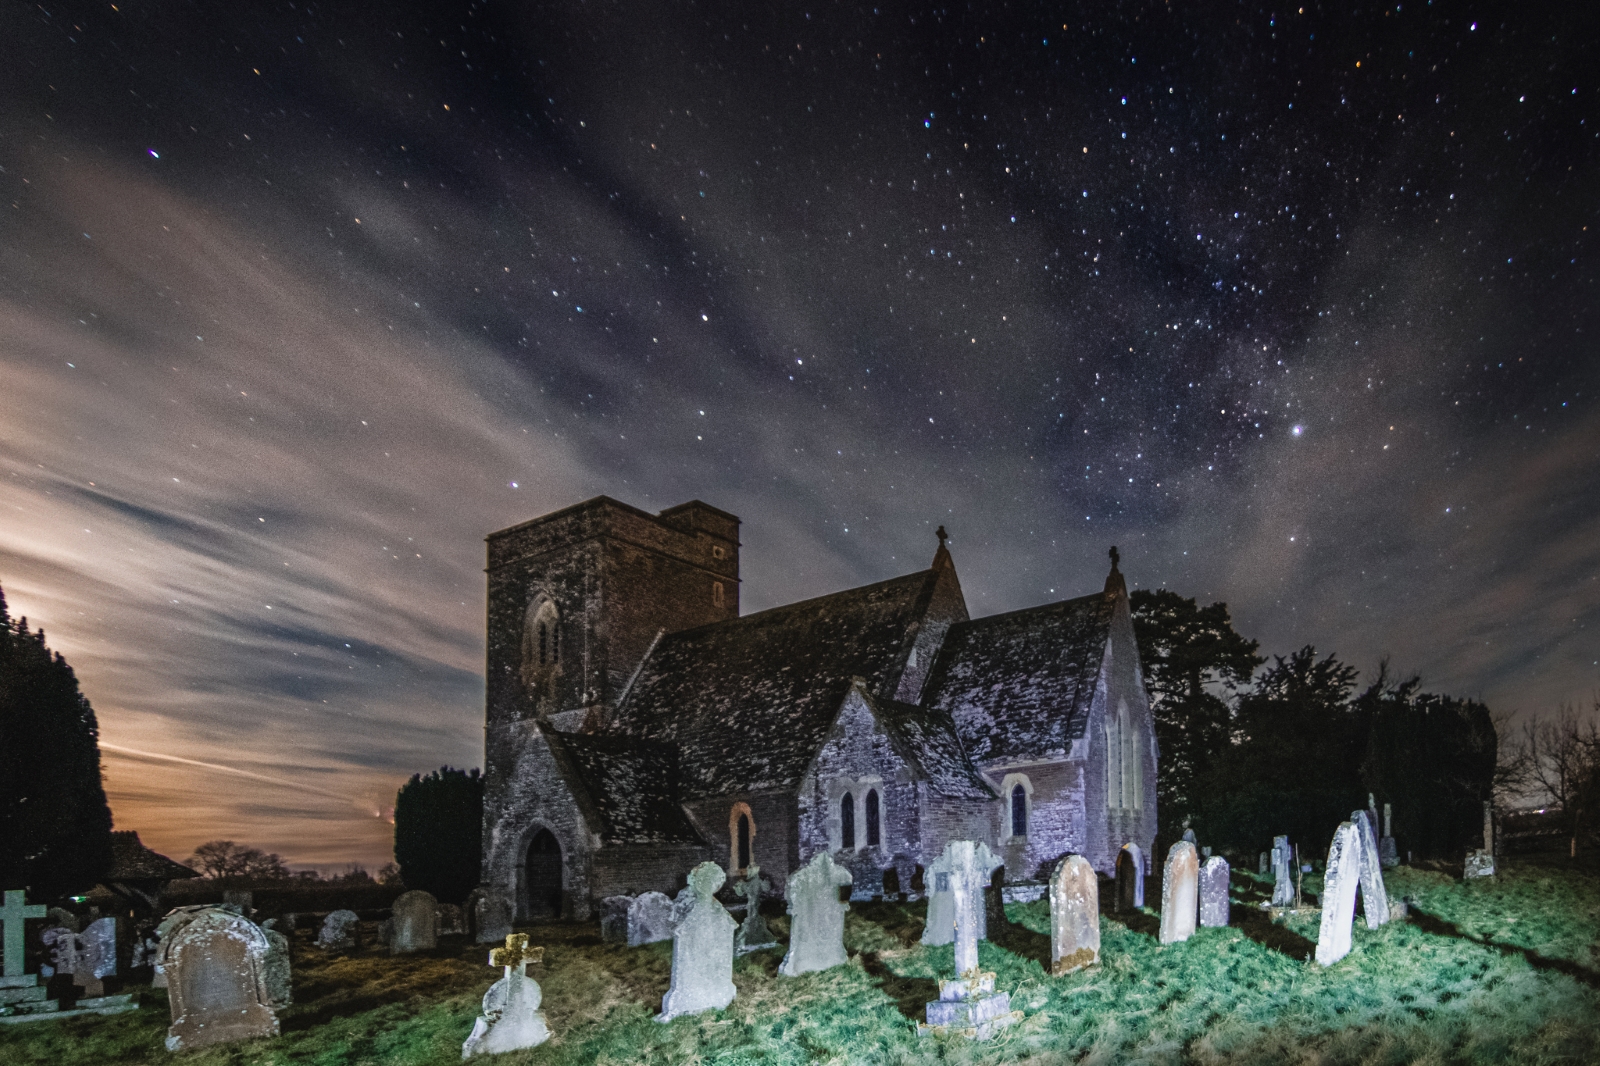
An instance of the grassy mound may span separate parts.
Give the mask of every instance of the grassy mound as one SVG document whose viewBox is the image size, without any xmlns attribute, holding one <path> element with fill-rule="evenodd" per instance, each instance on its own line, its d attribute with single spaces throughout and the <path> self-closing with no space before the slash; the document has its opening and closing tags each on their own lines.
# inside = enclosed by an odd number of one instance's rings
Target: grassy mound
<svg viewBox="0 0 1600 1066">
<path fill-rule="evenodd" d="M 738 997 L 729 1009 L 658 1025 L 652 1019 L 670 978 L 670 943 L 632 949 L 601 943 L 594 925 L 536 926 L 529 931 L 547 948 L 544 963 L 530 969 L 545 991 L 544 1010 L 555 1036 L 547 1045 L 491 1060 L 510 1064 L 770 1066 L 806 1063 L 1447 1063 L 1600 1062 L 1600 972 L 1596 971 L 1600 892 L 1596 879 L 1553 867 L 1513 866 L 1496 879 L 1463 884 L 1436 872 L 1392 870 L 1389 890 L 1412 899 L 1412 918 L 1369 932 L 1358 919 L 1352 954 L 1326 971 L 1307 961 L 1317 933 L 1314 913 L 1273 924 L 1251 904 L 1261 895 L 1253 875 L 1237 874 L 1233 925 L 1200 931 L 1188 943 L 1163 947 L 1155 941 L 1155 911 L 1102 918 L 1102 965 L 1058 980 L 1047 976 L 1048 910 L 1044 901 L 1007 908 L 1015 925 L 979 946 L 982 960 L 1027 1019 L 988 1045 L 918 1040 L 914 1025 L 953 964 L 951 949 L 921 947 L 918 905 L 856 904 L 847 919 L 848 966 L 791 980 L 776 975 L 781 949 L 747 955 L 734 964 Z M 393 958 L 374 950 L 343 958 L 325 956 L 302 931 L 295 942 L 295 1006 L 282 1013 L 283 1036 L 172 1056 L 161 1046 L 168 1020 L 164 993 L 141 988 L 145 1006 L 135 1014 L 0 1028 L 0 1061 L 9 1066 L 141 1063 L 385 1066 L 455 1063 L 493 972 L 484 964 L 485 948 L 456 941 L 431 954 Z M 783 938 L 786 920 L 770 922 Z"/>
</svg>

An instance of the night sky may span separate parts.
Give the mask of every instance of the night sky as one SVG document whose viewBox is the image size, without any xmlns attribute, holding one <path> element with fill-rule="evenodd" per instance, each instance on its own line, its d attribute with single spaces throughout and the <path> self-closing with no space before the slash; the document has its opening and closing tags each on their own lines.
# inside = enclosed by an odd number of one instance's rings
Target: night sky
<svg viewBox="0 0 1600 1066">
<path fill-rule="evenodd" d="M 1379 665 L 1521 717 L 1600 691 L 1600 362 L 1597 278 L 1600 189 L 1600 5 L 977 4 L 967 7 L 724 4 L 119 3 L 4 5 L 0 33 L 0 586 L 73 664 L 101 720 L 107 787 L 118 824 L 180 859 L 205 839 L 235 838 L 323 868 L 387 861 L 394 789 L 413 771 L 482 764 L 483 535 L 603 492 L 653 511 L 696 497 L 742 516 L 746 612 L 926 567 L 943 523 L 974 615 L 1097 591 L 1116 543 L 1129 583 L 1229 603 L 1240 630 L 1280 655 L 1309 642 L 1373 675 Z"/>
</svg>

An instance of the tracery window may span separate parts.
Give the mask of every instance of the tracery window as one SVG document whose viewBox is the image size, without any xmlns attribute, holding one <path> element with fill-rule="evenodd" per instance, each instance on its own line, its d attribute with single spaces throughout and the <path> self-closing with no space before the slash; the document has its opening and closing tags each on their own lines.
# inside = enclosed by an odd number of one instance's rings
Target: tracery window
<svg viewBox="0 0 1600 1066">
<path fill-rule="evenodd" d="M 865 798 L 866 838 L 866 847 L 876 847 L 880 845 L 881 836 L 880 827 L 880 802 L 878 792 L 874 789 L 868 791 Z"/>
<path fill-rule="evenodd" d="M 855 845 L 855 803 L 853 794 L 846 792 L 840 800 L 840 819 L 841 847 L 847 849 L 853 849 Z"/>
<path fill-rule="evenodd" d="M 1025 836 L 1027 832 L 1028 813 L 1027 808 L 1027 794 L 1022 784 L 1018 783 L 1012 789 L 1010 800 L 1011 834 L 1015 836 Z"/>
</svg>

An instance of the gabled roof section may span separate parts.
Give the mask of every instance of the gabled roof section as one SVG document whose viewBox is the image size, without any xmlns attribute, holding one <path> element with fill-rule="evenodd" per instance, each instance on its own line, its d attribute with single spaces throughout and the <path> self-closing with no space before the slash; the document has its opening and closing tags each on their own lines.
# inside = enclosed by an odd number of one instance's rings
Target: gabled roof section
<svg viewBox="0 0 1600 1066">
<path fill-rule="evenodd" d="M 855 677 L 863 678 L 868 693 L 893 692 L 905 664 L 908 634 L 927 609 L 938 581 L 938 571 L 927 571 L 664 636 L 647 659 L 612 722 L 614 732 L 677 744 L 683 799 L 795 787 L 824 739 Z"/>
<path fill-rule="evenodd" d="M 102 877 L 101 881 L 167 881 L 200 877 L 200 873 L 142 845 L 137 832 L 129 830 L 111 832 L 111 849 L 112 857 L 110 870 Z"/>
<path fill-rule="evenodd" d="M 607 845 L 695 844 L 704 843 L 682 810 L 677 787 L 677 753 L 670 744 L 654 743 L 626 737 L 563 733 L 551 730 L 544 734 L 553 751 L 577 778 L 577 783 L 586 793 L 585 813 L 593 815 L 591 827 Z"/>
<path fill-rule="evenodd" d="M 923 707 L 888 699 L 875 700 L 867 697 L 868 706 L 890 734 L 897 749 L 941 795 L 954 798 L 992 800 L 996 795 L 978 772 L 962 748 L 953 719 L 943 709 Z"/>
<path fill-rule="evenodd" d="M 1109 636 L 1115 596 L 1094 595 L 957 624 L 950 628 L 924 691 L 923 704 L 951 716 L 964 750 L 974 763 L 1062 757 L 1085 733 L 1090 705 Z"/>
</svg>

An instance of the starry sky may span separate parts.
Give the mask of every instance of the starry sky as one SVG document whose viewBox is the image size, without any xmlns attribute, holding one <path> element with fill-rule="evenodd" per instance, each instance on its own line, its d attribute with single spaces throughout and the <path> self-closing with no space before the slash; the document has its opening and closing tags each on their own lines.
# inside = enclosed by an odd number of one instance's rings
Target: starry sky
<svg viewBox="0 0 1600 1066">
<path fill-rule="evenodd" d="M 943 523 L 974 615 L 1096 591 L 1115 543 L 1130 583 L 1228 603 L 1241 630 L 1278 654 L 1310 642 L 1373 675 L 1380 662 L 1517 719 L 1600 691 L 1600 360 L 1596 281 L 1600 159 L 1596 5 L 1150 3 L 914 5 L 641 3 L 118 3 L 7 3 L 0 19 L 0 586 L 73 664 L 98 713 L 116 823 L 180 859 L 205 839 L 234 838 L 326 870 L 387 861 L 394 789 L 413 771 L 482 764 L 483 535 L 602 492 L 654 511 L 695 497 L 742 516 L 746 612 L 925 567 Z"/>
</svg>

